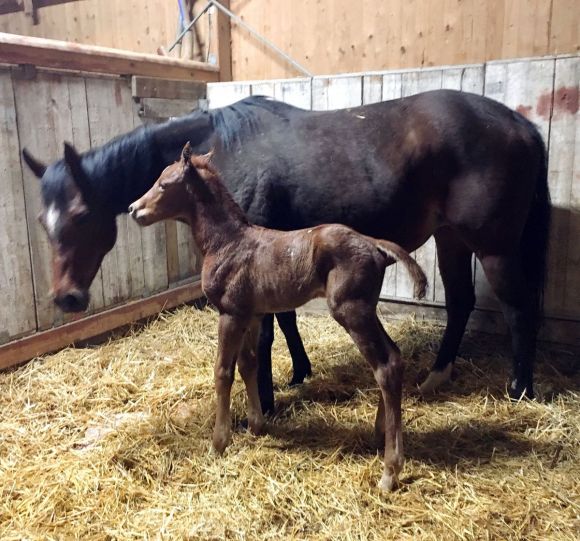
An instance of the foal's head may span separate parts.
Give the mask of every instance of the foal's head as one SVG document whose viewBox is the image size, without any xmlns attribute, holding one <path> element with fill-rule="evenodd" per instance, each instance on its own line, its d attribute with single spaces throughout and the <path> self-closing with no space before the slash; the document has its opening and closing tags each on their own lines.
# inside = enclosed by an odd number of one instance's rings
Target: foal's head
<svg viewBox="0 0 580 541">
<path fill-rule="evenodd" d="M 198 180 L 207 178 L 216 174 L 210 163 L 211 153 L 202 156 L 193 154 L 190 144 L 188 142 L 183 149 L 180 160 L 165 168 L 151 189 L 139 199 L 131 204 L 128 210 L 131 216 L 141 225 L 149 225 L 165 219 L 187 219 L 192 210 L 191 189 L 192 183 Z"/>
</svg>

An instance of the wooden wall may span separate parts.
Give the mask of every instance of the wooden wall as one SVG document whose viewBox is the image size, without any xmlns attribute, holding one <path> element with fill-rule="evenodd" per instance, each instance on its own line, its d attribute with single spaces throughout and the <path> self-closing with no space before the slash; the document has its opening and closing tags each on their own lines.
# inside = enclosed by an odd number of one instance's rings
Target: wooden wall
<svg viewBox="0 0 580 541">
<path fill-rule="evenodd" d="M 457 67 L 399 70 L 351 75 L 248 82 L 214 83 L 207 85 L 210 108 L 226 105 L 251 94 L 268 95 L 306 109 L 324 110 L 354 106 L 402 97 L 429 90 L 449 88 L 485 95 L 522 112 L 539 127 L 549 149 L 549 179 L 553 208 L 549 270 L 545 307 L 547 319 L 541 336 L 549 340 L 580 345 L 580 121 L 578 113 L 578 95 L 580 79 L 580 56 L 493 62 Z M 405 271 L 396 264 L 387 270 L 381 297 L 390 303 L 393 315 L 411 312 L 443 320 L 445 296 L 438 270 L 434 239 L 430 240 L 413 254 L 426 271 L 430 286 L 426 300 L 418 303 L 412 299 L 412 286 Z M 506 332 L 505 324 L 499 313 L 498 304 L 478 262 L 474 259 L 474 282 L 477 296 L 476 311 L 471 319 L 471 327 L 496 332 Z"/>
<path fill-rule="evenodd" d="M 139 111 L 172 100 L 144 99 L 138 105 L 133 96 L 130 79 L 122 77 L 77 75 L 39 70 L 35 76 L 17 68 L 0 68 L 0 169 L 2 188 L 0 207 L 0 276 L 0 344 L 71 321 L 72 317 L 63 315 L 53 304 L 49 292 L 51 287 L 50 248 L 48 240 L 37 219 L 41 204 L 39 181 L 22 162 L 21 149 L 25 147 L 35 156 L 47 163 L 63 157 L 63 141 L 70 141 L 81 151 L 103 144 L 115 136 L 141 125 L 144 120 Z M 200 265 L 188 229 L 181 224 L 163 223 L 142 229 L 125 215 L 117 218 L 118 235 L 115 247 L 105 258 L 91 288 L 90 314 L 131 300 L 144 298 L 192 280 Z M 178 107 L 172 114 L 184 114 L 197 102 L 190 100 L 176 100 Z"/>
<path fill-rule="evenodd" d="M 580 3 L 576 0 L 363 0 L 356 2 L 349 0 L 231 0 L 231 8 L 249 24 L 316 75 L 414 67 L 482 62 L 493 59 L 525 57 L 578 52 Z M 177 0 L 83 0 L 39 10 L 40 24 L 34 27 L 23 13 L 0 16 L 0 31 L 45 37 L 154 53 L 159 46 L 171 44 L 177 28 Z M 300 75 L 242 29 L 234 26 L 232 30 L 232 59 L 234 80 L 265 79 Z M 205 16 L 200 26 L 201 33 L 208 32 L 208 22 Z M 212 34 L 216 34 L 215 14 Z M 197 5 L 202 6 L 205 0 L 198 0 Z"/>
</svg>

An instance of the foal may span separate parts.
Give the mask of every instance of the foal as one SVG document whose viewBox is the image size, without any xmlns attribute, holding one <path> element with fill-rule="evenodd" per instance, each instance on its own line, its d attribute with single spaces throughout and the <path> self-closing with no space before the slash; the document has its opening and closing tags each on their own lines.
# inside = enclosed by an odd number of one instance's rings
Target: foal
<svg viewBox="0 0 580 541">
<path fill-rule="evenodd" d="M 129 213 L 141 225 L 149 225 L 167 218 L 184 219 L 191 227 L 196 242 L 204 257 L 201 277 L 203 290 L 208 299 L 219 310 L 218 355 L 214 371 L 217 397 L 217 410 L 213 438 L 213 447 L 221 454 L 229 443 L 231 432 L 230 395 L 236 361 L 248 393 L 248 424 L 253 433 L 260 434 L 264 421 L 258 395 L 256 349 L 260 318 L 263 314 L 293 310 L 316 297 L 326 296 L 331 314 L 346 330 L 372 368 L 382 395 L 375 423 L 376 436 L 385 440 L 384 471 L 379 486 L 385 490 L 394 489 L 403 463 L 401 404 L 403 364 L 397 347 L 384 330 L 375 313 L 385 267 L 398 259 L 406 268 L 414 281 L 416 294 L 421 297 L 425 293 L 426 277 L 416 262 L 399 246 L 391 242 L 364 236 L 343 225 L 326 225 L 289 232 L 282 232 L 252 225 L 222 183 L 210 162 L 210 155 L 194 156 L 188 143 L 183 149 L 181 160 L 166 168 L 151 189 L 129 207 Z"/>
</svg>

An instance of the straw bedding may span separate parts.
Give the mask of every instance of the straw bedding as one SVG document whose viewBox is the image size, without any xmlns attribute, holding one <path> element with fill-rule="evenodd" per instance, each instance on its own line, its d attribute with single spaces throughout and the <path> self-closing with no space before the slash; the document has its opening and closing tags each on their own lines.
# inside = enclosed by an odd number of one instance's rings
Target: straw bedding
<svg viewBox="0 0 580 541">
<path fill-rule="evenodd" d="M 256 438 L 241 429 L 245 392 L 238 376 L 234 388 L 233 409 L 237 426 L 232 443 L 222 458 L 214 456 L 210 444 L 214 405 L 212 366 L 216 351 L 217 318 L 213 311 L 186 307 L 100 346 L 65 350 L 0 376 L 0 539 L 434 539 L 577 539 L 580 531 L 580 393 L 576 361 L 571 353 L 541 350 L 537 374 L 539 401 L 512 404 L 505 399 L 505 383 L 509 370 L 509 350 L 496 339 L 468 337 L 456 369 L 459 377 L 432 400 L 422 401 L 412 390 L 434 358 L 442 328 L 409 319 L 386 326 L 407 360 L 404 407 L 405 453 L 407 458 L 399 491 L 384 496 L 375 488 L 381 472 L 381 458 L 373 446 L 372 428 L 378 395 L 370 372 L 343 330 L 327 316 L 300 316 L 299 325 L 316 374 L 303 387 L 287 389 L 291 365 L 284 342 L 277 334 L 273 358 L 279 412 L 269 423 L 267 436 Z"/>
</svg>

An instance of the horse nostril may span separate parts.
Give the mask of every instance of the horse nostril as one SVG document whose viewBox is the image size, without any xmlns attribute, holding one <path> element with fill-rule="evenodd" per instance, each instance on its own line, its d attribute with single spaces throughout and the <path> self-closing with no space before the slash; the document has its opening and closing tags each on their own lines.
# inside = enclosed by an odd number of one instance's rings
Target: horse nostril
<svg viewBox="0 0 580 541">
<path fill-rule="evenodd" d="M 84 293 L 80 291 L 72 292 L 62 296 L 55 299 L 55 303 L 65 312 L 79 312 L 85 310 L 88 304 L 88 293 Z"/>
<path fill-rule="evenodd" d="M 132 204 L 128 207 L 128 211 L 131 216 L 135 210 L 134 205 Z"/>
</svg>

